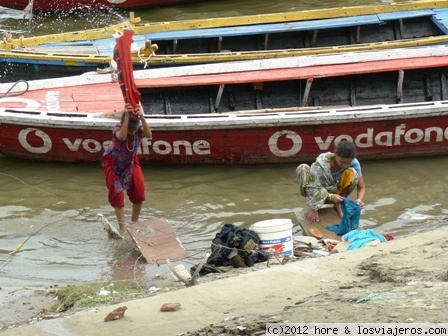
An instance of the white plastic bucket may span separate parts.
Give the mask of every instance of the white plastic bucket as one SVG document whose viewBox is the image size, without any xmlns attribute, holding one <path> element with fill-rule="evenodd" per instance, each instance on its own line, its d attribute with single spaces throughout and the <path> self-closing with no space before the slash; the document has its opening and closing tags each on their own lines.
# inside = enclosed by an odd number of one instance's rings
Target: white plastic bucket
<svg viewBox="0 0 448 336">
<path fill-rule="evenodd" d="M 280 256 L 289 256 L 293 254 L 292 221 L 289 219 L 281 218 L 283 219 L 274 219 L 258 222 L 252 225 L 252 229 L 259 235 L 260 239 L 259 244 L 259 248 L 270 253 L 274 258 L 274 255 Z"/>
</svg>

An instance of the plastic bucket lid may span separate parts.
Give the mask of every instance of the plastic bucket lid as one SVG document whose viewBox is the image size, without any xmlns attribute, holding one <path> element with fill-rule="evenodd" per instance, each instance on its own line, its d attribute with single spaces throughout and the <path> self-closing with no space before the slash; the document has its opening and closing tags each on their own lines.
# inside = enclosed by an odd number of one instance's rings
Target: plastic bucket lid
<svg viewBox="0 0 448 336">
<path fill-rule="evenodd" d="M 261 221 L 253 224 L 253 230 L 258 233 L 267 233 L 281 231 L 290 230 L 293 226 L 291 219 L 286 218 L 283 218 L 279 219 L 273 219 Z"/>
</svg>

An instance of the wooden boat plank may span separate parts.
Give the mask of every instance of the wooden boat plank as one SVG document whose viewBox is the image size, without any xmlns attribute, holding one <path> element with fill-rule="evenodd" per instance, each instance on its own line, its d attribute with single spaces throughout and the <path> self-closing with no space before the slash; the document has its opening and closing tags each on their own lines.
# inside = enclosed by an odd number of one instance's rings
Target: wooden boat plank
<svg viewBox="0 0 448 336">
<path fill-rule="evenodd" d="M 133 25 L 133 23 L 125 20 L 125 22 L 114 25 L 103 27 L 102 28 L 86 30 L 44 35 L 13 39 L 9 41 L 0 41 L 0 49 L 5 49 L 8 43 L 17 48 L 23 48 L 41 45 L 47 43 L 61 43 L 66 42 L 90 40 L 102 38 L 107 38 L 113 36 L 113 34 L 125 28 Z M 132 19 L 136 22 L 141 20 L 138 18 Z"/>
<path fill-rule="evenodd" d="M 111 44 L 107 44 L 97 43 L 97 41 L 93 41 L 93 46 L 99 55 L 112 57 L 115 44 L 114 42 L 111 46 Z"/>
<path fill-rule="evenodd" d="M 5 52 L 0 52 L 0 62 L 6 62 L 8 63 L 14 61 L 18 63 L 39 64 L 44 64 L 68 66 L 89 66 L 109 63 L 112 58 L 111 56 L 105 56 L 93 54 L 80 54 L 68 53 L 54 52 L 56 53 L 48 52 L 37 53 L 24 51 L 26 52 L 13 53 Z"/>
<path fill-rule="evenodd" d="M 98 102 L 99 100 L 103 100 L 107 101 L 118 110 L 122 108 L 124 104 L 119 86 L 117 83 L 111 83 L 114 85 L 106 86 L 101 86 L 101 91 L 100 96 L 95 89 L 95 85 L 92 84 L 87 91 L 85 87 L 81 86 L 77 87 L 72 87 L 68 90 L 63 88 L 57 89 L 57 96 L 56 96 L 51 93 L 48 95 L 46 90 L 29 91 L 30 98 L 39 101 L 46 100 L 47 98 L 51 101 L 55 97 L 57 97 L 57 107 L 58 111 L 70 112 L 91 113 L 104 112 L 104 110 Z M 5 102 L 1 105 L 4 107 L 14 107 L 12 103 Z M 51 113 L 51 108 L 49 110 Z"/>
<path fill-rule="evenodd" d="M 94 102 L 98 102 L 98 99 L 104 100 L 115 102 L 113 101 L 123 102 L 123 99 L 120 99 L 115 96 L 121 92 L 118 88 L 115 92 L 107 93 L 101 92 L 101 97 L 98 97 L 94 92 L 90 94 L 74 94 L 73 97 L 72 101 L 78 103 Z M 121 105 L 118 107 L 117 108 L 121 108 Z M 70 100 L 65 100 L 68 101 Z"/>
<path fill-rule="evenodd" d="M 341 76 L 389 71 L 393 71 L 397 69 L 406 70 L 410 69 L 440 67 L 446 65 L 448 61 L 448 56 L 442 56 L 438 57 L 424 57 L 405 59 L 384 60 L 332 65 L 323 65 L 304 67 L 273 69 L 239 72 L 237 77 L 232 73 L 197 75 L 192 77 L 176 77 L 152 79 L 136 79 L 137 86 L 141 88 L 159 88 L 163 87 L 213 85 L 244 83 L 251 83 L 316 78 Z"/>
<path fill-rule="evenodd" d="M 405 19 L 421 17 L 434 15 L 436 13 L 431 9 L 425 9 L 421 10 L 413 10 L 396 12 L 384 13 L 378 13 L 377 15 L 380 20 L 388 21 L 392 20 Z M 446 8 L 442 10 L 446 11 Z"/>
<path fill-rule="evenodd" d="M 210 38 L 253 35 L 295 31 L 328 29 L 344 27 L 349 27 L 355 25 L 381 24 L 383 21 L 378 19 L 377 15 L 367 15 L 363 16 L 348 17 L 318 20 L 265 24 L 246 26 L 240 26 L 216 28 L 198 29 L 192 29 L 176 31 L 154 32 L 154 33 L 134 35 L 133 38 L 134 43 L 143 46 L 148 39 L 154 42 L 164 40 L 176 40 L 202 38 Z M 65 48 L 71 47 L 95 47 L 101 55 L 107 55 L 111 54 L 115 45 L 115 38 L 104 38 L 102 39 L 83 41 L 78 41 L 62 43 L 47 43 L 38 48 L 40 50 L 46 50 L 50 51 L 61 46 Z"/>
<path fill-rule="evenodd" d="M 448 43 L 448 36 L 445 35 L 441 36 L 431 36 L 426 38 L 412 39 L 360 44 L 329 47 L 305 48 L 298 49 L 278 50 L 259 51 L 255 53 L 239 52 L 227 52 L 203 54 L 192 54 L 156 55 L 151 57 L 150 64 L 155 65 L 167 65 L 215 62 L 241 61 L 267 59 L 272 59 L 290 57 L 317 55 L 339 54 L 349 52 L 358 52 L 399 48 L 403 48 L 444 44 Z M 112 54 L 106 55 L 70 54 L 55 53 L 9 52 L 0 52 L 0 62 L 11 62 L 35 64 L 45 64 L 79 66 L 88 66 L 104 64 L 108 64 L 112 58 Z M 141 61 L 139 57 L 135 56 L 132 61 L 137 64 Z"/>
<path fill-rule="evenodd" d="M 92 113 L 104 112 L 104 108 L 103 108 L 98 104 L 98 100 L 107 100 L 111 105 L 115 105 L 115 109 L 119 110 L 123 108 L 124 104 L 119 87 L 117 89 L 111 92 L 105 92 L 101 91 L 101 96 L 95 93 L 95 90 L 90 91 L 93 93 L 78 94 L 76 93 L 73 94 L 61 92 L 59 99 L 59 107 L 61 111 L 78 112 L 84 112 L 88 111 Z"/>
<path fill-rule="evenodd" d="M 334 211 L 333 207 L 320 209 L 319 211 L 320 222 L 311 222 L 307 219 L 308 211 L 303 210 L 299 209 L 294 209 L 294 212 L 301 228 L 305 236 L 314 236 L 311 234 L 311 230 L 317 230 L 322 234 L 324 239 L 326 238 L 341 241 L 342 237 L 333 232 L 326 229 L 327 226 L 335 224 L 339 224 L 341 219 L 335 210 Z"/>
<path fill-rule="evenodd" d="M 43 45 L 35 48 L 23 50 L 32 53 L 34 49 L 35 52 L 56 53 L 60 53 L 77 55 L 81 55 L 83 54 L 88 55 L 92 55 L 99 54 L 93 44 L 89 45 L 85 45 L 80 46 L 76 45 L 66 45 L 62 46 L 62 45 L 53 44 L 51 45 Z"/>
<path fill-rule="evenodd" d="M 46 52 L 50 53 L 59 51 L 68 54 L 83 56 L 84 53 L 86 57 L 89 54 L 94 54 L 106 56 L 112 56 L 115 45 L 115 38 L 107 38 L 105 39 L 91 40 L 85 41 L 81 41 L 61 43 L 49 43 L 43 44 L 32 49 L 25 49 L 30 51 L 34 49 L 40 52 Z M 144 36 L 140 35 L 134 38 L 134 41 L 144 45 L 146 40 Z"/>
<path fill-rule="evenodd" d="M 145 38 L 154 41 L 178 39 L 208 38 L 219 37 L 240 36 L 276 33 L 292 31 L 315 30 L 337 28 L 358 25 L 379 24 L 383 22 L 375 15 L 366 15 L 364 16 L 348 17 L 316 20 L 312 21 L 302 21 L 278 23 L 264 24 L 244 26 L 237 26 L 218 28 L 194 29 L 175 31 L 157 32 L 148 34 L 144 34 Z"/>
<path fill-rule="evenodd" d="M 34 49 L 43 52 L 43 51 L 48 52 L 62 51 L 67 53 L 80 54 L 90 54 L 109 55 L 113 55 L 113 50 L 115 46 L 115 38 L 106 38 L 104 39 L 100 39 L 80 41 L 59 43 L 46 43 L 36 47 L 32 49 L 25 49 L 28 50 L 32 50 Z M 144 36 L 136 36 L 134 40 L 142 41 L 144 45 Z"/>
<path fill-rule="evenodd" d="M 167 258 L 173 261 L 183 259 L 188 257 L 188 253 L 181 243 L 176 234 L 169 221 L 163 218 L 158 218 L 156 219 L 134 223 L 126 227 L 127 230 L 136 244 L 142 255 L 148 263 L 155 264 L 159 264 L 166 263 Z"/>
<path fill-rule="evenodd" d="M 190 20 L 170 22 L 165 22 L 159 25 L 153 25 L 150 29 L 154 31 L 179 30 L 197 28 L 210 28 L 224 26 L 251 25 L 254 24 L 278 22 L 309 20 L 328 18 L 346 17 L 373 14 L 402 11 L 407 10 L 415 10 L 433 8 L 443 8 L 448 7 L 448 0 L 434 1 L 424 1 L 417 1 L 371 5 L 342 7 L 306 10 L 293 12 L 276 13 L 246 16 L 221 18 L 216 18 L 201 20 Z M 136 34 L 143 33 L 136 24 L 134 28 Z M 145 32 L 148 32 L 148 27 L 144 27 Z"/>
<path fill-rule="evenodd" d="M 114 112 L 114 110 L 121 110 L 124 105 L 123 99 L 120 100 L 113 96 L 104 97 L 110 100 L 108 101 L 116 107 L 110 111 L 106 111 L 98 105 L 98 98 L 92 95 L 90 100 L 86 100 L 76 103 L 76 106 L 72 103 L 61 104 L 61 110 L 65 111 L 74 112 L 82 112 L 91 114 L 94 113 Z M 122 117 L 119 114 L 118 117 Z"/>
<path fill-rule="evenodd" d="M 448 11 L 439 11 L 434 13 L 437 13 L 432 17 L 432 21 L 440 30 L 446 34 L 448 34 Z"/>
</svg>

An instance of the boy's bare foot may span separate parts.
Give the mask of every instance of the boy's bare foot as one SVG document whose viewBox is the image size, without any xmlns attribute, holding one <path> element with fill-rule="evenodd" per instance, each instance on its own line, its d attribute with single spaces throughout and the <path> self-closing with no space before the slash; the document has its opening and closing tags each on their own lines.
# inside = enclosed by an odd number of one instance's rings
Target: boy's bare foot
<svg viewBox="0 0 448 336">
<path fill-rule="evenodd" d="M 310 222 L 319 222 L 320 220 L 319 216 L 318 211 L 311 211 L 309 212 L 307 217 Z"/>
</svg>

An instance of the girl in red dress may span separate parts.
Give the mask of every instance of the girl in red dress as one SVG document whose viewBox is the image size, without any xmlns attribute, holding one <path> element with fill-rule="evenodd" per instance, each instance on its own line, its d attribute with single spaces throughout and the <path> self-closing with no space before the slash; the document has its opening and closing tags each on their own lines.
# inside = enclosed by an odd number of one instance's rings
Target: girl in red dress
<svg viewBox="0 0 448 336">
<path fill-rule="evenodd" d="M 102 167 L 105 173 L 106 181 L 106 185 L 108 189 L 108 200 L 115 210 L 120 230 L 125 230 L 124 211 L 124 191 L 126 191 L 130 201 L 133 203 L 132 214 L 132 222 L 137 222 L 141 211 L 143 201 L 145 200 L 145 185 L 138 155 L 138 151 L 144 137 L 151 138 L 152 134 L 151 130 L 146 121 L 143 110 L 139 107 L 134 109 L 131 104 L 126 104 L 120 123 L 116 125 L 112 132 L 113 134 L 112 142 L 103 154 L 103 158 Z"/>
</svg>

